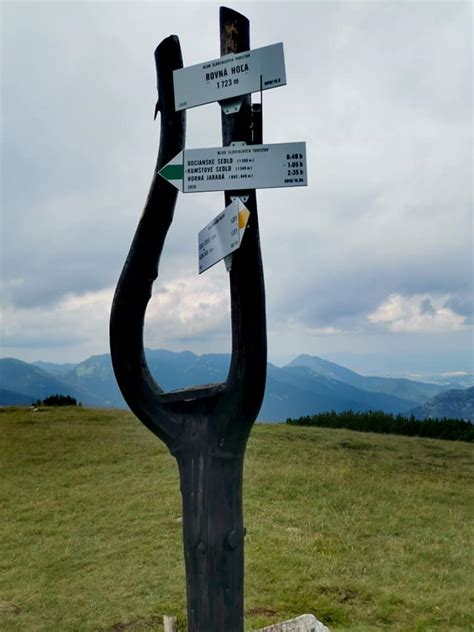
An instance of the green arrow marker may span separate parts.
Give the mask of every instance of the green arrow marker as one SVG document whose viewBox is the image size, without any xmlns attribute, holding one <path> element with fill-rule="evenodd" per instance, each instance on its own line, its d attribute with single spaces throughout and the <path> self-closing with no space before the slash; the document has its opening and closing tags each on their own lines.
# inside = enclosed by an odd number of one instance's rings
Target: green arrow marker
<svg viewBox="0 0 474 632">
<path fill-rule="evenodd" d="M 160 175 L 167 180 L 182 180 L 184 175 L 184 164 L 166 164 L 159 172 Z"/>
</svg>

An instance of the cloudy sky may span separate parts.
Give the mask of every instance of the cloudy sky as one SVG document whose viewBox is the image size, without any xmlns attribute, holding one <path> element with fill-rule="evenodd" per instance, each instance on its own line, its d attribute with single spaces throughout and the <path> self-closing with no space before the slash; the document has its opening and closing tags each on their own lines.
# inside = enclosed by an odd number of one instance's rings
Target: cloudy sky
<svg viewBox="0 0 474 632">
<path fill-rule="evenodd" d="M 264 93 L 264 143 L 307 141 L 309 187 L 259 191 L 258 197 L 267 297 L 269 359 L 280 364 L 302 352 L 332 357 L 339 353 L 425 356 L 433 351 L 450 358 L 453 371 L 469 357 L 473 339 L 472 90 L 472 6 L 470 2 L 397 2 L 234 2 L 231 6 L 250 18 L 252 47 L 284 42 L 287 85 Z M 218 2 L 2 2 L 1 109 L 2 136 L 1 243 L 2 356 L 68 362 L 108 351 L 108 319 L 113 293 L 149 188 L 158 146 L 159 120 L 153 121 L 156 85 L 153 51 L 162 39 L 173 33 L 180 37 L 185 66 L 219 57 Z M 199 277 L 197 270 L 197 234 L 223 207 L 223 193 L 180 194 L 146 319 L 146 346 L 203 353 L 230 351 L 228 279 L 223 262 Z M 187 111 L 187 148 L 221 145 L 219 104 L 209 104 Z"/>
</svg>

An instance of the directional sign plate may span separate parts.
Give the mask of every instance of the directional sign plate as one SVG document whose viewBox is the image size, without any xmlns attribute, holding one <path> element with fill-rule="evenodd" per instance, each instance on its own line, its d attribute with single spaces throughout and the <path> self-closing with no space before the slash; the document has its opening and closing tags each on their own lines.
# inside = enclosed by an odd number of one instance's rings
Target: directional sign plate
<svg viewBox="0 0 474 632">
<path fill-rule="evenodd" d="M 183 193 L 212 191 L 303 186 L 307 185 L 306 146 L 303 142 L 263 145 L 253 145 L 234 147 L 191 149 L 182 151 L 159 171 L 160 175 Z"/>
<path fill-rule="evenodd" d="M 283 44 L 280 43 L 236 54 L 225 55 L 217 59 L 173 71 L 175 103 L 176 111 L 181 110 L 212 102 L 230 98 L 249 93 L 281 86 L 286 84 L 286 78 L 284 61 Z"/>
<path fill-rule="evenodd" d="M 244 231 L 250 214 L 248 210 L 240 199 L 236 199 L 223 211 L 207 225 L 204 229 L 199 232 L 198 237 L 199 269 L 200 274 L 239 248 L 241 243 Z"/>
</svg>

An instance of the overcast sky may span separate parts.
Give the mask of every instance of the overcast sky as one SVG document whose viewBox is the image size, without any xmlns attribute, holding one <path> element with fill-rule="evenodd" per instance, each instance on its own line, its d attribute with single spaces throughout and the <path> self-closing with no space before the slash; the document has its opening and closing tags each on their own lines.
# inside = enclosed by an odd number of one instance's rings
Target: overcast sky
<svg viewBox="0 0 474 632">
<path fill-rule="evenodd" d="M 434 350 L 454 355 L 473 346 L 472 89 L 472 6 L 470 2 L 235 2 L 230 5 L 250 18 L 252 48 L 283 41 L 288 85 L 264 92 L 264 143 L 307 141 L 309 187 L 259 191 L 258 198 L 267 298 L 269 358 L 279 364 L 303 352 L 323 356 L 332 352 L 421 354 Z M 185 66 L 219 57 L 219 3 L 209 2 L 55 2 L 3 2 L 1 6 L 2 232 L 2 355 L 26 360 L 79 361 L 92 354 L 108 352 L 108 320 L 113 293 L 147 195 L 158 149 L 159 119 L 152 121 L 157 94 L 153 50 L 169 34 L 179 35 Z M 180 194 L 147 317 L 145 342 L 148 347 L 204 353 L 230 351 L 229 282 L 223 262 L 199 276 L 197 272 L 197 234 L 223 207 L 223 193 Z M 215 103 L 187 111 L 187 148 L 221 146 L 219 105 Z"/>
</svg>

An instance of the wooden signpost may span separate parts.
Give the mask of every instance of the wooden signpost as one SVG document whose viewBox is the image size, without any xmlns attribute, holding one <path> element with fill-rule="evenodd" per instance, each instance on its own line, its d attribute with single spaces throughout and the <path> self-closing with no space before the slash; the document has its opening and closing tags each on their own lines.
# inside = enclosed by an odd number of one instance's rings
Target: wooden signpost
<svg viewBox="0 0 474 632">
<path fill-rule="evenodd" d="M 164 392 L 151 376 L 146 362 L 143 343 L 144 319 L 167 233 L 172 221 L 178 190 L 198 191 L 197 182 L 184 176 L 191 150 L 185 150 L 185 108 L 202 102 L 202 96 L 179 86 L 177 104 L 175 77 L 186 77 L 178 38 L 170 35 L 155 50 L 159 98 L 157 109 L 161 115 L 160 145 L 155 174 L 145 206 L 115 292 L 110 321 L 110 340 L 113 368 L 121 391 L 131 410 L 152 432 L 165 442 L 178 463 L 183 507 L 183 539 L 186 573 L 188 632 L 243 632 L 243 589 L 244 531 L 242 509 L 242 478 L 244 454 L 248 437 L 261 405 L 265 387 L 267 356 L 264 284 L 255 189 L 264 186 L 298 186 L 306 184 L 306 163 L 304 143 L 280 151 L 277 158 L 272 145 L 262 145 L 261 105 L 252 105 L 247 81 L 259 66 L 260 85 L 275 87 L 286 82 L 282 60 L 283 46 L 270 47 L 264 54 L 250 51 L 248 19 L 231 9 L 220 8 L 221 63 L 208 67 L 209 81 L 217 79 L 211 72 L 225 68 L 232 75 L 232 67 L 240 63 L 239 75 L 246 92 L 239 95 L 225 93 L 221 104 L 223 158 L 251 158 L 255 162 L 237 163 L 252 168 L 221 172 L 237 175 L 235 188 L 231 179 L 216 180 L 225 192 L 224 217 L 238 217 L 238 232 L 230 235 L 219 227 L 221 213 L 205 227 L 199 256 L 205 270 L 219 259 L 232 257 L 232 265 L 228 265 L 231 297 L 232 355 L 229 372 L 225 383 Z M 169 169 L 173 165 L 181 165 L 181 174 L 177 179 Z M 253 178 L 240 178 L 243 173 L 252 174 Z M 234 151 L 237 145 L 244 148 L 240 154 Z M 272 61 L 272 49 L 279 58 Z M 183 156 L 182 162 L 175 162 L 176 156 Z"/>
</svg>

